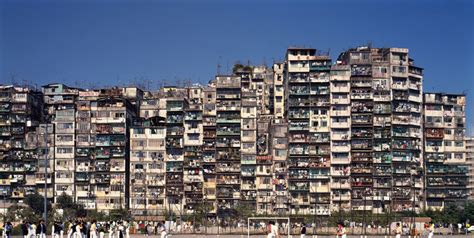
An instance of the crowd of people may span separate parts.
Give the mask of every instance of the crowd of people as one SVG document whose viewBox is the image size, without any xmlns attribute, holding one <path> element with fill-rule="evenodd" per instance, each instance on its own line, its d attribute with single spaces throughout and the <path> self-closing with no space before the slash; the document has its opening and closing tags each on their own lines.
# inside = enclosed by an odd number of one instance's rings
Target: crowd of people
<svg viewBox="0 0 474 238">
<path fill-rule="evenodd" d="M 88 221 L 81 219 L 67 222 L 54 221 L 49 232 L 44 220 L 37 222 L 24 221 L 20 224 L 23 238 L 46 238 L 47 234 L 50 234 L 52 238 L 80 238 L 130 238 L 130 233 L 140 233 L 147 237 L 150 236 L 157 236 L 163 238 L 167 238 L 170 231 L 179 233 L 184 232 L 194 232 L 195 223 L 191 222 L 175 222 L 171 221 L 167 222 L 163 221 L 159 222 L 135 222 L 131 223 L 126 221 L 98 222 L 96 220 Z M 392 223 L 391 232 L 397 238 L 404 236 L 421 237 L 434 238 L 435 234 L 445 233 L 449 229 L 448 234 L 462 234 L 471 225 L 467 224 L 436 224 L 432 222 L 417 225 L 397 222 L 399 223 Z M 291 223 L 270 221 L 267 223 L 263 222 L 251 222 L 250 225 L 254 231 L 264 232 L 267 238 L 279 238 L 282 233 L 286 234 L 290 229 L 293 234 L 298 234 L 302 238 L 306 237 L 308 227 L 314 232 L 315 224 L 306 224 L 302 222 L 293 222 Z M 340 222 L 337 226 L 335 234 L 338 238 L 346 238 L 348 233 L 344 222 Z M 3 228 L 3 237 L 7 238 L 11 238 L 13 231 L 13 226 L 11 222 L 5 222 Z M 350 230 L 358 227 L 356 223 L 346 221 Z M 238 222 L 235 226 L 242 229 L 246 226 L 246 222 Z M 212 223 L 208 225 L 222 225 L 219 223 Z"/>
<path fill-rule="evenodd" d="M 130 238 L 130 232 L 131 224 L 126 221 L 102 222 L 98 222 L 95 220 L 90 221 L 80 220 L 75 220 L 66 222 L 54 221 L 51 227 L 51 232 L 50 234 L 52 238 L 72 238 Z M 47 225 L 46 225 L 44 220 L 40 220 L 38 223 L 26 221 L 21 222 L 21 233 L 24 238 L 46 238 L 48 231 Z M 165 225 L 165 222 L 159 222 L 155 227 L 151 226 L 151 223 L 148 223 L 144 232 L 146 236 L 154 234 L 158 234 L 162 238 L 168 238 L 168 230 Z M 3 237 L 7 238 L 11 238 L 13 230 L 13 226 L 11 222 L 5 222 L 3 229 Z"/>
</svg>

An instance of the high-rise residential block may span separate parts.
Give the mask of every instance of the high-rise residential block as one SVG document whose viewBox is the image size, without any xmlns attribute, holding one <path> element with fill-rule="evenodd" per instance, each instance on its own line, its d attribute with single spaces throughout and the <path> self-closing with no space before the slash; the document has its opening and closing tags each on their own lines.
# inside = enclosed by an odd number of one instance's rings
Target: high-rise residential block
<svg viewBox="0 0 474 238">
<path fill-rule="evenodd" d="M 90 90 L 69 87 L 62 84 L 44 85 L 42 92 L 22 87 L 0 86 L 0 197 L 9 205 L 23 200 L 26 195 L 39 191 L 53 201 L 62 194 L 67 194 L 87 209 L 109 212 L 115 209 L 129 209 L 131 215 L 140 220 L 161 219 L 165 216 L 180 217 L 205 210 L 208 217 L 236 216 L 237 209 L 250 210 L 260 215 L 309 215 L 317 217 L 348 213 L 355 216 L 396 212 L 419 212 L 427 208 L 442 209 L 450 203 L 462 204 L 473 192 L 473 141 L 465 137 L 465 95 L 423 92 L 423 68 L 416 67 L 406 48 L 383 48 L 359 47 L 343 51 L 334 63 L 328 54 L 312 48 L 292 47 L 287 50 L 284 62 L 273 62 L 272 67 L 235 64 L 231 75 L 218 75 L 206 85 L 167 86 L 155 91 L 146 91 L 133 87 Z"/>
<path fill-rule="evenodd" d="M 468 188 L 468 176 L 469 168 L 466 162 L 465 119 L 465 95 L 458 94 L 424 93 L 424 131 L 425 137 L 424 144 L 425 160 L 426 202 L 426 207 L 434 209 L 442 209 L 449 203 L 454 203 L 463 204 L 469 195 Z"/>
</svg>

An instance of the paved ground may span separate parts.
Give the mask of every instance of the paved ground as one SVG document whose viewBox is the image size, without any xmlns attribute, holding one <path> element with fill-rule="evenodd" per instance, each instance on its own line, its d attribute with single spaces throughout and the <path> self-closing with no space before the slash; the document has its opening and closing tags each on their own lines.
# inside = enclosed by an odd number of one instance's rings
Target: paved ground
<svg viewBox="0 0 474 238">
<path fill-rule="evenodd" d="M 234 235 L 196 235 L 187 234 L 183 235 L 172 235 L 171 238 L 193 238 L 198 237 L 213 238 L 245 238 L 248 236 Z M 470 234 L 471 235 L 455 235 L 447 236 L 435 235 L 434 238 L 448 237 L 451 238 L 470 238 L 474 237 L 474 235 Z M 336 238 L 335 234 L 334 236 L 316 236 L 319 238 Z M 367 238 L 385 238 L 384 236 L 367 236 Z M 253 238 L 261 237 L 262 238 L 266 238 L 266 236 L 262 235 L 258 236 L 250 236 Z M 361 238 L 361 236 L 350 236 L 349 234 L 348 238 Z M 293 235 L 292 238 L 298 238 L 301 236 L 297 235 Z M 311 236 L 306 236 L 306 238 L 314 238 Z M 402 238 L 408 238 L 408 236 L 402 236 Z M 282 238 L 286 238 L 289 236 L 282 236 Z M 393 238 L 396 236 L 391 236 L 391 238 Z M 427 238 L 425 237 L 427 236 L 423 237 L 421 238 Z M 388 235 L 386 238 L 389 238 Z"/>
<path fill-rule="evenodd" d="M 213 235 L 193 234 L 173 234 L 168 238 L 197 238 L 201 237 L 210 238 L 246 238 L 248 235 Z M 473 238 L 474 234 L 470 233 L 472 234 L 466 235 L 435 235 L 434 238 Z M 368 238 L 395 238 L 395 236 L 365 236 Z M 324 236 L 318 235 L 317 238 L 336 238 L 336 235 L 330 236 Z M 147 238 L 143 235 L 131 235 L 131 238 Z M 266 238 L 266 235 L 253 235 L 249 237 L 255 238 L 259 237 L 262 238 Z M 356 236 L 349 235 L 348 238 L 361 238 L 360 234 Z M 160 238 L 156 235 L 147 237 L 150 238 Z M 290 237 L 292 238 L 299 238 L 299 235 L 294 235 Z M 306 236 L 306 238 L 316 238 L 315 236 Z M 24 238 L 19 236 L 13 236 L 13 238 Z M 284 235 L 280 238 L 289 238 L 289 237 Z M 402 236 L 402 238 L 410 238 L 407 236 Z M 420 238 L 427 238 L 425 235 Z M 49 235 L 47 238 L 51 238 Z"/>
</svg>

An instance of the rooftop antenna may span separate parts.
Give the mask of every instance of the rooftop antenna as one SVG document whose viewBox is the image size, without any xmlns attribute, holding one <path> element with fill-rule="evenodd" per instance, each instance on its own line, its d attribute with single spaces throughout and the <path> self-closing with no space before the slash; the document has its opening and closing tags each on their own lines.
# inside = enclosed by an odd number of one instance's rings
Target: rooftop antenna
<svg viewBox="0 0 474 238">
<path fill-rule="evenodd" d="M 220 75 L 221 71 L 221 63 L 220 63 L 222 58 L 223 57 L 219 56 L 217 66 L 217 75 Z"/>
<path fill-rule="evenodd" d="M 230 71 L 229 66 L 229 62 L 227 59 L 226 64 L 226 74 L 231 74 L 229 73 Z"/>
</svg>

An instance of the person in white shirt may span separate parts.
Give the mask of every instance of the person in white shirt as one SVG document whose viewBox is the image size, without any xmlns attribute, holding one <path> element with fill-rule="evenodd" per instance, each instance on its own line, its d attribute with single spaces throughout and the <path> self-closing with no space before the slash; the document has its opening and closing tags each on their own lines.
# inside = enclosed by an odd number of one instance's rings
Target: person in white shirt
<svg viewBox="0 0 474 238">
<path fill-rule="evenodd" d="M 93 220 L 91 225 L 90 226 L 90 238 L 97 238 L 97 224 L 96 220 Z"/>
<path fill-rule="evenodd" d="M 114 224 L 113 222 L 109 224 L 108 237 L 109 238 L 113 238 L 114 234 Z"/>
<path fill-rule="evenodd" d="M 36 238 L 36 225 L 33 223 L 31 223 L 29 229 L 29 237 L 32 238 L 30 237 Z"/>
<path fill-rule="evenodd" d="M 268 225 L 267 226 L 267 231 L 268 233 L 267 238 L 275 238 L 279 236 L 278 227 L 278 226 L 274 224 L 276 223 L 274 221 L 270 221 Z"/>
<path fill-rule="evenodd" d="M 434 233 L 435 229 L 434 225 L 431 221 L 428 228 L 429 235 L 428 233 L 428 238 L 432 238 L 434 237 Z"/>
<path fill-rule="evenodd" d="M 130 224 L 129 222 L 125 222 L 125 238 L 130 238 Z"/>
<path fill-rule="evenodd" d="M 166 230 L 165 222 L 164 222 L 162 223 L 161 223 L 157 226 L 159 226 L 160 237 L 163 238 L 167 238 L 168 236 L 168 234 Z"/>
</svg>

